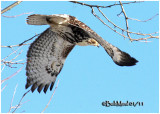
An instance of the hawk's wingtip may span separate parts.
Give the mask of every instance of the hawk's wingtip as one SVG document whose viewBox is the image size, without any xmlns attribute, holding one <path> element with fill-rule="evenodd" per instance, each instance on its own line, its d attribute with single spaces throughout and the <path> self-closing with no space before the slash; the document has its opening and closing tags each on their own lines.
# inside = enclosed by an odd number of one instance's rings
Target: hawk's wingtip
<svg viewBox="0 0 160 114">
<path fill-rule="evenodd" d="M 131 58 L 130 61 L 125 61 L 115 62 L 117 65 L 122 66 L 132 66 L 136 65 L 137 62 L 140 62 L 138 61 L 134 58 Z"/>
<path fill-rule="evenodd" d="M 132 66 L 136 65 L 137 61 L 138 63 L 139 61 L 129 55 L 129 54 L 125 52 L 121 52 L 121 55 L 119 56 L 121 56 L 119 61 L 114 61 L 117 65 L 122 66 Z"/>
</svg>

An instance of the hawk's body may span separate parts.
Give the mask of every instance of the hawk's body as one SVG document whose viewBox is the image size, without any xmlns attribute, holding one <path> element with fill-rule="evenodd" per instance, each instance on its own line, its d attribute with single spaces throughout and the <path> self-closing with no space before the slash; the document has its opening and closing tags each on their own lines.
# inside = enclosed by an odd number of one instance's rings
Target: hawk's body
<svg viewBox="0 0 160 114">
<path fill-rule="evenodd" d="M 76 45 L 85 46 L 90 45 L 97 46 L 101 45 L 111 57 L 116 64 L 122 66 L 131 66 L 136 64 L 137 60 L 133 58 L 128 54 L 120 50 L 106 41 L 98 35 L 91 29 L 86 25 L 72 16 L 67 15 L 63 14 L 65 15 L 32 15 L 28 17 L 27 23 L 33 25 L 50 25 L 50 28 L 49 28 L 40 35 L 31 45 L 28 52 L 27 57 L 28 60 L 26 69 L 27 71 L 26 75 L 29 77 L 27 77 L 27 81 L 26 88 L 27 88 L 32 85 L 31 89 L 32 93 L 37 87 L 39 92 L 44 88 L 44 90 L 45 94 L 50 84 L 50 90 L 52 90 L 55 81 L 57 76 L 60 72 L 62 68 L 66 58 L 69 53 L 74 47 Z"/>
</svg>

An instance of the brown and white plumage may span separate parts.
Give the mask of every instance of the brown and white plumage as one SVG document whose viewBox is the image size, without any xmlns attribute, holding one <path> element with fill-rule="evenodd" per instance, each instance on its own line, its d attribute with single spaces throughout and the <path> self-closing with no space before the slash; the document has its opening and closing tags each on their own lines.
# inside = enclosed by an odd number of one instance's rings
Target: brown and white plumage
<svg viewBox="0 0 160 114">
<path fill-rule="evenodd" d="M 33 93 L 36 88 L 38 88 L 38 92 L 41 92 L 42 88 L 45 94 L 47 90 L 50 85 L 50 90 L 52 90 L 55 81 L 57 76 L 60 72 L 64 64 L 65 60 L 67 56 L 74 47 L 76 45 L 85 46 L 90 45 L 97 46 L 101 45 L 117 65 L 124 66 L 130 66 L 135 65 L 138 61 L 126 53 L 121 51 L 121 50 L 107 42 L 86 25 L 72 16 L 64 14 L 54 15 L 45 15 L 33 14 L 35 15 L 30 15 L 27 19 L 27 23 L 31 25 L 50 25 L 50 28 L 49 28 L 42 33 L 31 45 L 27 54 L 27 64 L 26 69 L 27 81 L 26 88 L 27 88 L 32 85 L 31 89 Z"/>
</svg>

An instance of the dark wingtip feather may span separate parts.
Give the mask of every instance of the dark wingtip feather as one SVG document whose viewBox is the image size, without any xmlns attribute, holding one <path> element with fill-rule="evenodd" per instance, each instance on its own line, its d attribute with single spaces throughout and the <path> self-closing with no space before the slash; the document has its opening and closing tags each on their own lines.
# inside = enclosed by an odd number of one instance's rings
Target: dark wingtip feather
<svg viewBox="0 0 160 114">
<path fill-rule="evenodd" d="M 25 89 L 26 89 L 32 85 L 28 83 L 25 85 Z"/>
<path fill-rule="evenodd" d="M 38 85 L 36 84 L 38 83 L 34 83 L 32 87 L 31 88 L 32 94 L 34 92 Z"/>
<path fill-rule="evenodd" d="M 44 86 L 44 84 L 40 84 L 38 87 L 38 92 L 40 93 Z"/>
<path fill-rule="evenodd" d="M 46 84 L 43 91 L 44 91 L 45 94 L 47 92 L 49 85 L 48 83 L 47 86 Z"/>
<path fill-rule="evenodd" d="M 54 82 L 52 82 L 50 88 L 50 92 L 53 88 L 54 84 Z"/>
<path fill-rule="evenodd" d="M 125 52 L 121 52 L 121 57 L 120 61 L 116 62 L 118 61 L 115 61 L 116 64 L 120 66 L 132 66 L 137 65 L 135 64 L 139 61 L 137 60 L 129 55 L 129 54 Z"/>
<path fill-rule="evenodd" d="M 30 80 L 27 78 L 27 82 L 25 86 L 25 90 L 26 89 L 32 85 Z"/>
</svg>

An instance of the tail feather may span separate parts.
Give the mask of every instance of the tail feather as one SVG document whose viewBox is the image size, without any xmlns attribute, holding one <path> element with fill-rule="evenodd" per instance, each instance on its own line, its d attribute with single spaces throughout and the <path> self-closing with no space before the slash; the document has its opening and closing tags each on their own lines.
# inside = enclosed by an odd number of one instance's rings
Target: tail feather
<svg viewBox="0 0 160 114">
<path fill-rule="evenodd" d="M 47 25 L 48 24 L 46 18 L 47 16 L 46 15 L 34 14 L 29 16 L 28 16 L 27 20 L 27 24 L 32 25 Z"/>
</svg>

